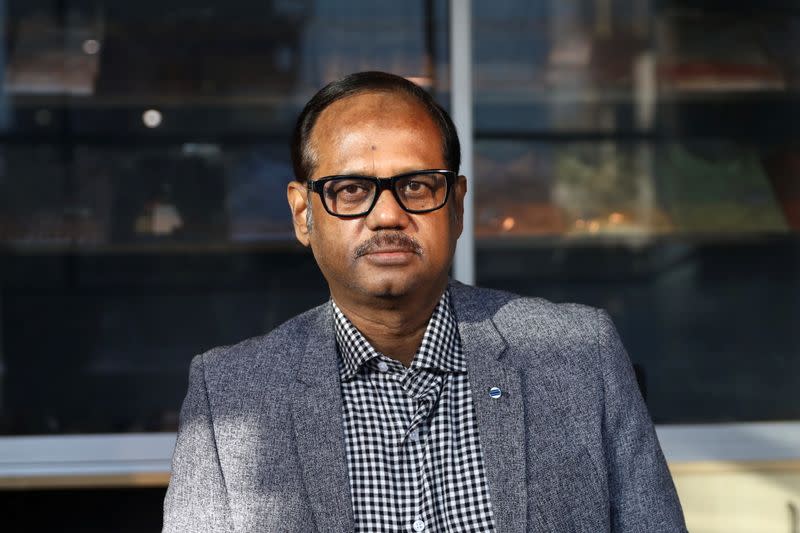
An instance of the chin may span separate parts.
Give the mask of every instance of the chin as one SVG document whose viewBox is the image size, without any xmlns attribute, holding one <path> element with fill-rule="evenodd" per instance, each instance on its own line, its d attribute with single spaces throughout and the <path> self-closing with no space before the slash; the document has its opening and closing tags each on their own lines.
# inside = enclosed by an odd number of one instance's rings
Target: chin
<svg viewBox="0 0 800 533">
<path fill-rule="evenodd" d="M 439 285 L 436 279 L 432 279 L 427 277 L 411 276 L 399 276 L 388 275 L 373 277 L 361 285 L 364 293 L 375 298 L 388 299 L 399 299 L 408 296 L 437 289 Z"/>
<path fill-rule="evenodd" d="M 394 299 L 401 298 L 420 290 L 426 281 L 417 276 L 411 275 L 407 272 L 396 272 L 389 272 L 371 273 L 372 275 L 366 276 L 355 280 L 353 287 L 366 296 L 374 298 L 389 299 Z"/>
<path fill-rule="evenodd" d="M 375 282 L 369 284 L 367 291 L 370 296 L 389 299 L 390 298 L 398 298 L 409 294 L 414 288 L 414 284 L 405 281 L 384 279 L 386 280 L 375 280 Z"/>
</svg>

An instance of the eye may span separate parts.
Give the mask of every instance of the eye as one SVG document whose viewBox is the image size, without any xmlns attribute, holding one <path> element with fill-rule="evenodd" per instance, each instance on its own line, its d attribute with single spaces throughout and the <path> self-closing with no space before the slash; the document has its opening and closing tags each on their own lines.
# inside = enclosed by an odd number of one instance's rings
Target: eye
<svg viewBox="0 0 800 533">
<path fill-rule="evenodd" d="M 365 190 L 363 186 L 351 183 L 343 186 L 336 190 L 337 194 L 339 193 L 356 194 L 361 191 Z"/>
<path fill-rule="evenodd" d="M 414 175 L 399 183 L 400 192 L 408 197 L 419 197 L 430 196 L 437 188 L 438 184 L 437 175 Z"/>
<path fill-rule="evenodd" d="M 354 179 L 341 180 L 331 181 L 325 188 L 325 194 L 328 198 L 339 201 L 359 201 L 372 195 L 373 184 L 369 181 Z"/>
</svg>

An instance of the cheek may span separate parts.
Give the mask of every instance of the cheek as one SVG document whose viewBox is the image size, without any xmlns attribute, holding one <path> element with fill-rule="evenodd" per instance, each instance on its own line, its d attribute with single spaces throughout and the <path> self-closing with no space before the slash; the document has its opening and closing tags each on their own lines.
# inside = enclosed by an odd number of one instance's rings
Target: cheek
<svg viewBox="0 0 800 533">
<path fill-rule="evenodd" d="M 330 216 L 326 213 L 321 214 L 317 210 L 313 218 L 314 230 L 311 236 L 312 245 L 322 260 L 327 264 L 339 263 L 347 259 L 356 245 L 360 242 L 358 238 L 358 220 L 341 220 Z"/>
<path fill-rule="evenodd" d="M 457 225 L 451 213 L 443 211 L 441 216 L 427 224 L 424 229 L 425 233 L 425 240 L 427 241 L 430 255 L 437 257 L 442 257 L 446 256 L 450 253 L 455 241 Z"/>
</svg>

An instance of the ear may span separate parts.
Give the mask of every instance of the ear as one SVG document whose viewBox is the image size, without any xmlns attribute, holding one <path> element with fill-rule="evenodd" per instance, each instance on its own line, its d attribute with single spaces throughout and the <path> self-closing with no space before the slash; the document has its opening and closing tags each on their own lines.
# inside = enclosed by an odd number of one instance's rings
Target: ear
<svg viewBox="0 0 800 533">
<path fill-rule="evenodd" d="M 460 175 L 456 179 L 452 193 L 454 224 L 455 222 L 457 235 L 460 236 L 463 230 L 464 201 L 467 190 L 466 176 Z"/>
<path fill-rule="evenodd" d="M 308 204 L 311 198 L 308 194 L 306 185 L 297 181 L 293 181 L 288 184 L 287 191 L 287 197 L 291 212 L 296 237 L 301 244 L 308 247 L 310 243 L 310 233 L 307 224 L 306 214 L 310 206 Z"/>
</svg>

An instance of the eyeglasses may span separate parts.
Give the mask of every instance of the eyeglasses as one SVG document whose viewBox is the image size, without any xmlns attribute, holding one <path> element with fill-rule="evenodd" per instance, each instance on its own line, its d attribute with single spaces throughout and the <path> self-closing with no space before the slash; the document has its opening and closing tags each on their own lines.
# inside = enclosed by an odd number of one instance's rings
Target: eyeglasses
<svg viewBox="0 0 800 533">
<path fill-rule="evenodd" d="M 455 172 L 447 170 L 419 170 L 381 179 L 373 176 L 341 175 L 324 177 L 307 183 L 308 189 L 319 194 L 326 211 L 332 215 L 344 218 L 354 218 L 368 215 L 376 204 L 378 198 L 383 190 L 389 189 L 400 206 L 407 212 L 417 214 L 438 210 L 445 205 L 456 176 Z"/>
</svg>

